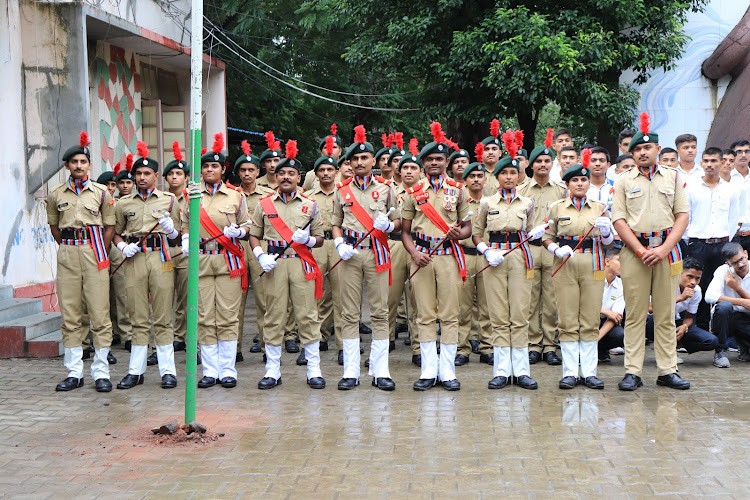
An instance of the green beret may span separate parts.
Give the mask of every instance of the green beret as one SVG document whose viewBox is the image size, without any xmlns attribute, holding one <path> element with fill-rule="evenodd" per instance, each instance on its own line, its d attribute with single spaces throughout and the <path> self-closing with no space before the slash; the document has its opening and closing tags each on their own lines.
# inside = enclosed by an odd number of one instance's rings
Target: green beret
<svg viewBox="0 0 750 500">
<path fill-rule="evenodd" d="M 337 161 L 333 157 L 325 156 L 321 156 L 315 161 L 313 171 L 317 171 L 318 168 L 322 165 L 330 165 L 337 169 L 338 169 Z"/>
<path fill-rule="evenodd" d="M 66 162 L 70 159 L 77 154 L 83 154 L 90 160 L 90 149 L 88 146 L 84 147 L 79 145 L 75 145 L 67 149 L 64 153 L 62 159 L 63 162 Z"/>
<path fill-rule="evenodd" d="M 242 154 L 244 155 L 239 156 L 235 162 L 233 167 L 233 171 L 235 175 L 240 166 L 245 163 L 249 163 L 254 165 L 258 167 L 259 171 L 258 177 L 261 177 L 265 175 L 267 171 L 261 165 L 261 159 L 254 155 L 246 155 Z"/>
<path fill-rule="evenodd" d="M 489 136 L 482 140 L 482 144 L 486 146 L 490 144 L 492 144 L 496 145 L 502 149 L 502 145 L 501 141 L 499 137 Z"/>
<path fill-rule="evenodd" d="M 658 134 L 655 132 L 648 132 L 647 134 L 643 134 L 640 130 L 632 138 L 630 144 L 628 148 L 628 152 L 632 152 L 635 146 L 640 144 L 651 143 L 658 144 L 659 140 Z"/>
<path fill-rule="evenodd" d="M 132 173 L 123 168 L 115 177 L 115 182 L 119 182 L 123 180 L 130 180 L 134 182 L 135 178 Z"/>
<path fill-rule="evenodd" d="M 533 177 L 533 171 L 532 166 L 534 162 L 539 156 L 544 155 L 550 156 L 553 161 L 556 157 L 554 149 L 544 146 L 538 146 L 533 149 L 531 153 L 528 157 L 529 163 L 525 170 L 527 177 Z"/>
<path fill-rule="evenodd" d="M 276 167 L 275 172 L 279 172 L 281 168 L 289 167 L 293 168 L 300 172 L 301 168 L 301 162 L 295 158 L 291 159 L 283 157 Z"/>
<path fill-rule="evenodd" d="M 501 171 L 507 168 L 514 168 L 518 169 L 520 165 L 518 161 L 511 157 L 506 155 L 498 161 L 493 172 L 493 176 L 497 176 Z"/>
<path fill-rule="evenodd" d="M 443 154 L 448 158 L 449 151 L 449 147 L 444 143 L 430 142 L 423 147 L 420 152 L 420 158 L 424 158 L 431 154 Z"/>
<path fill-rule="evenodd" d="M 376 163 L 383 155 L 387 154 L 390 155 L 390 148 L 389 148 L 384 147 L 377 151 L 376 155 L 375 153 L 375 157 Z"/>
<path fill-rule="evenodd" d="M 421 170 L 423 166 L 421 159 L 421 155 L 416 156 L 409 154 L 404 154 L 399 161 L 397 168 L 400 172 L 402 166 L 407 163 L 413 163 L 419 166 Z"/>
<path fill-rule="evenodd" d="M 201 157 L 200 161 L 202 165 L 206 163 L 213 162 L 217 162 L 223 165 L 226 163 L 226 156 L 222 153 L 216 153 L 209 151 Z"/>
<path fill-rule="evenodd" d="M 318 145 L 318 150 L 322 150 L 325 146 L 326 139 L 331 135 L 323 137 L 319 142 Z M 337 135 L 335 136 L 334 137 L 333 135 L 335 144 L 336 144 L 341 148 L 343 147 L 342 142 L 339 136 Z"/>
<path fill-rule="evenodd" d="M 158 162 L 151 158 L 140 158 L 134 162 L 131 172 L 135 172 L 139 168 L 144 167 L 152 169 L 154 172 L 158 172 L 159 168 Z"/>
<path fill-rule="evenodd" d="M 260 157 L 260 161 L 262 164 L 265 160 L 273 158 L 282 158 L 282 151 L 277 149 L 275 150 L 266 149 L 266 150 L 262 152 Z"/>
<path fill-rule="evenodd" d="M 469 158 L 469 154 L 466 150 L 462 149 L 455 151 L 449 156 L 448 161 L 448 166 L 450 169 L 450 167 L 455 160 L 459 158 Z"/>
<path fill-rule="evenodd" d="M 468 175 L 473 171 L 479 171 L 486 172 L 486 167 L 483 163 L 477 162 L 473 162 L 468 165 L 464 170 L 462 176 L 463 179 L 467 179 Z"/>
<path fill-rule="evenodd" d="M 522 148 L 518 150 L 517 155 L 517 156 L 521 156 L 527 159 L 529 158 L 528 152 L 523 148 Z"/>
<path fill-rule="evenodd" d="M 371 143 L 367 142 L 362 143 L 352 143 L 346 151 L 344 155 L 345 159 L 350 160 L 354 154 L 367 153 L 375 154 L 375 150 Z"/>
<path fill-rule="evenodd" d="M 562 177 L 562 180 L 565 182 L 569 181 L 572 177 L 584 176 L 588 178 L 591 176 L 590 169 L 585 167 L 581 164 L 574 164 L 567 168 Z"/>
<path fill-rule="evenodd" d="M 190 174 L 190 172 L 188 164 L 182 161 L 175 160 L 169 162 L 165 167 L 163 171 L 163 176 L 165 176 L 172 170 L 177 168 L 181 169 L 185 172 L 186 176 Z"/>
<path fill-rule="evenodd" d="M 111 171 L 105 171 L 97 178 L 96 182 L 100 184 L 106 184 L 109 182 L 114 181 L 114 173 Z"/>
</svg>

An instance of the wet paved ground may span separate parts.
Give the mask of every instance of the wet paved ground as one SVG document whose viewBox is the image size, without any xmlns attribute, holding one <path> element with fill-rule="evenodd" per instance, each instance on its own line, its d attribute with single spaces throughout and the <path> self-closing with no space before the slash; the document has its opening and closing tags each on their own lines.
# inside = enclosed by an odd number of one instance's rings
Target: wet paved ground
<svg viewBox="0 0 750 500">
<path fill-rule="evenodd" d="M 600 495 L 617 497 L 722 495 L 743 498 L 750 496 L 746 473 L 750 470 L 750 396 L 747 391 L 750 366 L 730 354 L 731 369 L 713 368 L 710 354 L 686 355 L 680 373 L 694 384 L 691 390 L 682 392 L 656 387 L 653 351 L 648 350 L 645 386 L 634 393 L 620 393 L 615 387 L 623 373 L 621 355 L 599 369 L 606 386 L 604 391 L 556 389 L 561 367 L 532 365 L 532 375 L 541 383 L 538 392 L 511 387 L 496 392 L 485 389 L 491 370 L 473 355 L 470 365 L 457 368 L 463 390 L 451 393 L 438 388 L 420 394 L 410 388 L 420 372 L 410 363 L 411 351 L 399 341 L 390 366 L 398 389 L 390 394 L 371 387 L 369 378 L 351 393 L 337 391 L 335 385 L 341 375 L 334 350 L 323 353 L 323 372 L 330 387 L 318 392 L 306 387 L 304 367 L 295 366 L 296 354 L 283 354 L 283 385 L 267 392 L 255 388 L 264 371 L 259 354 L 245 354 L 237 388 L 198 390 L 198 419 L 225 436 L 210 444 L 196 445 L 159 444 L 148 430 L 174 418 L 182 421 L 184 390 L 182 369 L 179 390 L 160 390 L 157 367 L 148 367 L 145 386 L 103 394 L 95 393 L 86 365 L 86 386 L 70 393 L 54 393 L 54 386 L 64 375 L 61 360 L 0 360 L 0 494 L 16 497 L 189 497 L 230 498 L 242 496 L 339 498 L 364 497 L 541 497 L 552 493 L 564 498 Z M 114 348 L 120 362 L 111 369 L 115 384 L 127 372 L 127 352 Z"/>
</svg>

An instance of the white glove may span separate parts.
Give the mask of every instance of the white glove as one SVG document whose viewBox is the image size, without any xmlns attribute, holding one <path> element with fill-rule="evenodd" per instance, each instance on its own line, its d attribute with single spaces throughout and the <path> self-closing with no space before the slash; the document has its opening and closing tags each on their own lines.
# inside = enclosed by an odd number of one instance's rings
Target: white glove
<svg viewBox="0 0 750 500">
<path fill-rule="evenodd" d="M 612 230 L 612 224 L 609 218 L 604 216 L 598 217 L 595 221 L 594 226 L 600 230 L 602 237 L 607 238 L 611 234 Z"/>
<path fill-rule="evenodd" d="M 135 254 L 141 251 L 141 249 L 138 243 L 130 243 L 125 246 L 122 250 L 123 256 L 127 258 L 133 257 Z"/>
<path fill-rule="evenodd" d="M 161 218 L 157 220 L 159 224 L 166 234 L 170 235 L 175 231 L 174 223 L 172 219 L 169 215 L 166 215 Z"/>
<path fill-rule="evenodd" d="M 277 261 L 267 253 L 262 253 L 258 258 L 259 263 L 263 271 L 267 273 L 272 271 L 277 265 Z"/>
<path fill-rule="evenodd" d="M 201 191 L 201 187 L 200 183 L 192 182 L 194 181 L 189 181 L 188 186 L 188 194 L 191 195 L 200 195 Z"/>
<path fill-rule="evenodd" d="M 573 249 L 569 246 L 568 245 L 564 245 L 564 246 L 558 248 L 554 250 L 554 255 L 562 259 L 564 259 L 573 255 L 574 253 Z"/>
<path fill-rule="evenodd" d="M 503 252 L 495 249 L 488 249 L 484 255 L 489 264 L 493 267 L 500 265 L 504 261 L 504 257 Z"/>
<path fill-rule="evenodd" d="M 182 235 L 182 242 L 181 251 L 183 255 L 188 255 L 189 253 L 189 234 L 186 233 Z"/>
<path fill-rule="evenodd" d="M 246 233 L 243 227 L 239 227 L 236 223 L 229 226 L 225 226 L 223 230 L 223 234 L 228 238 L 239 238 L 244 237 Z"/>
<path fill-rule="evenodd" d="M 388 233 L 393 231 L 394 225 L 388 218 L 385 214 L 379 213 L 375 219 L 373 225 L 375 229 Z"/>
<path fill-rule="evenodd" d="M 347 260 L 351 259 L 354 255 L 360 253 L 355 249 L 351 245 L 344 243 L 343 238 L 338 237 L 334 241 L 335 246 L 336 244 L 336 249 L 340 256 L 342 260 Z"/>
<path fill-rule="evenodd" d="M 292 240 L 297 243 L 303 244 L 304 246 L 308 242 L 310 238 L 309 229 L 305 228 L 303 229 L 299 228 L 294 231 L 292 236 Z"/>
<path fill-rule="evenodd" d="M 542 225 L 537 226 L 528 231 L 528 236 L 531 240 L 535 240 L 541 238 L 546 230 L 547 226 L 546 224 L 542 224 Z"/>
</svg>

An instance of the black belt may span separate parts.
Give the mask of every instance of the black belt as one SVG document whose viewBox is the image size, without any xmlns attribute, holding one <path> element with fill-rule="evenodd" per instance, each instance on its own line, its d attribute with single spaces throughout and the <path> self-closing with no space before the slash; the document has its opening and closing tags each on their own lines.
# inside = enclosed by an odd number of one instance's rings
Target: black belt
<svg viewBox="0 0 750 500">
<path fill-rule="evenodd" d="M 346 244 L 350 245 L 354 247 L 356 243 L 358 243 L 359 242 L 359 246 L 361 248 L 370 248 L 370 245 L 368 245 L 367 240 L 373 236 L 369 236 L 361 241 L 360 243 L 359 240 L 360 238 L 344 235 L 343 237 Z"/>
<path fill-rule="evenodd" d="M 61 239 L 71 239 L 75 240 L 84 239 L 89 239 L 89 234 L 87 228 L 62 228 L 61 231 Z"/>
<path fill-rule="evenodd" d="M 579 240 L 568 239 L 562 238 L 557 239 L 557 244 L 562 247 L 567 245 L 572 249 L 576 248 L 580 242 Z M 588 238 L 583 241 L 583 243 L 577 248 L 582 249 L 593 249 L 593 239 Z"/>
<path fill-rule="evenodd" d="M 285 250 L 290 247 L 284 246 L 268 245 L 267 252 L 269 254 L 273 254 L 280 255 L 284 254 Z"/>
<path fill-rule="evenodd" d="M 331 230 L 327 230 L 329 231 L 324 231 L 324 239 L 327 240 L 331 240 L 333 239 L 333 235 Z"/>
<path fill-rule="evenodd" d="M 531 240 L 528 242 L 530 245 L 537 246 L 542 246 L 542 238 L 540 238 L 535 240 Z"/>
<path fill-rule="evenodd" d="M 433 249 L 432 244 L 431 246 L 432 241 L 426 240 L 416 237 L 415 236 L 414 241 L 415 245 L 425 248 Z M 440 246 L 445 249 L 451 249 L 452 247 L 450 240 L 444 240 Z"/>
<path fill-rule="evenodd" d="M 729 241 L 729 237 L 722 237 L 718 238 L 710 238 L 706 239 L 694 238 L 689 238 L 689 242 L 697 241 L 706 244 L 714 244 L 725 243 Z"/>
<path fill-rule="evenodd" d="M 470 247 L 463 245 L 461 245 L 465 255 L 479 255 L 479 253 L 476 247 Z"/>
<path fill-rule="evenodd" d="M 145 246 L 151 248 L 161 248 L 162 244 L 162 239 L 158 236 L 151 235 L 146 238 L 144 242 Z M 141 237 L 130 236 L 125 240 L 129 243 L 134 243 L 141 244 Z"/>
<path fill-rule="evenodd" d="M 492 243 L 517 243 L 521 241 L 520 236 L 518 232 L 509 232 L 493 231 L 489 233 L 489 241 Z"/>
<path fill-rule="evenodd" d="M 401 241 L 401 233 L 399 232 L 393 232 L 388 234 L 388 236 L 390 240 L 397 241 Z"/>
</svg>

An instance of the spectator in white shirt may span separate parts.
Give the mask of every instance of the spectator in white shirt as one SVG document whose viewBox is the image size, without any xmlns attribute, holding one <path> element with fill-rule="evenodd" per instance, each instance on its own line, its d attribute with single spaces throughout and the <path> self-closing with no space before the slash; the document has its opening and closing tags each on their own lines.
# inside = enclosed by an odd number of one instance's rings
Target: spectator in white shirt
<svg viewBox="0 0 750 500">
<path fill-rule="evenodd" d="M 587 193 L 587 198 L 600 202 L 611 207 L 611 203 L 613 192 L 614 180 L 607 179 L 606 173 L 610 165 L 610 156 L 608 151 L 604 148 L 599 146 L 591 147 L 590 168 L 591 172 L 590 187 Z"/>
<path fill-rule="evenodd" d="M 731 332 L 738 345 L 740 352 L 738 360 L 743 361 L 750 361 L 750 268 L 748 262 L 748 254 L 738 242 L 726 243 L 721 251 L 726 262 L 716 270 L 706 292 L 705 297 L 706 303 L 715 304 L 711 324 L 713 333 L 717 336 L 719 344 L 718 348 L 724 350 L 726 346 L 726 340 Z"/>
<path fill-rule="evenodd" d="M 679 165 L 678 158 L 678 154 L 676 150 L 672 148 L 666 147 L 660 151 L 659 158 L 659 164 L 665 166 L 677 169 Z"/>
<path fill-rule="evenodd" d="M 704 173 L 702 168 L 694 163 L 697 156 L 697 139 L 695 135 L 689 134 L 681 134 L 675 138 L 675 143 L 678 154 L 679 164 L 676 169 L 687 179 L 695 177 L 702 177 Z"/>
<path fill-rule="evenodd" d="M 734 141 L 730 147 L 733 151 L 735 155 L 734 168 L 732 175 L 732 181 L 747 181 L 750 170 L 750 141 L 744 140 L 740 140 Z"/>
<path fill-rule="evenodd" d="M 749 165 L 750 161 L 750 142 L 746 140 L 738 140 L 732 143 L 731 148 L 734 152 L 736 156 L 730 182 L 740 190 L 740 196 L 742 200 L 742 206 L 739 229 L 733 241 L 740 243 L 746 251 L 750 251 L 750 169 Z"/>
<path fill-rule="evenodd" d="M 606 251 L 605 258 L 605 278 L 598 341 L 598 356 L 599 362 L 610 362 L 610 349 L 624 346 L 624 327 L 625 304 L 622 281 L 619 275 L 620 270 L 619 249 L 611 248 Z"/>
<path fill-rule="evenodd" d="M 724 149 L 722 153 L 722 163 L 720 171 L 720 177 L 727 182 L 731 182 L 732 178 L 732 174 L 734 171 L 734 166 L 736 155 L 732 149 Z"/>
<path fill-rule="evenodd" d="M 573 147 L 572 134 L 566 129 L 556 129 L 553 135 L 553 143 L 552 147 L 556 154 L 550 173 L 550 180 L 554 182 L 562 182 L 562 173 L 566 170 L 567 166 L 562 166 L 562 160 L 560 159 L 560 155 L 563 148 L 568 147 Z"/>
</svg>

